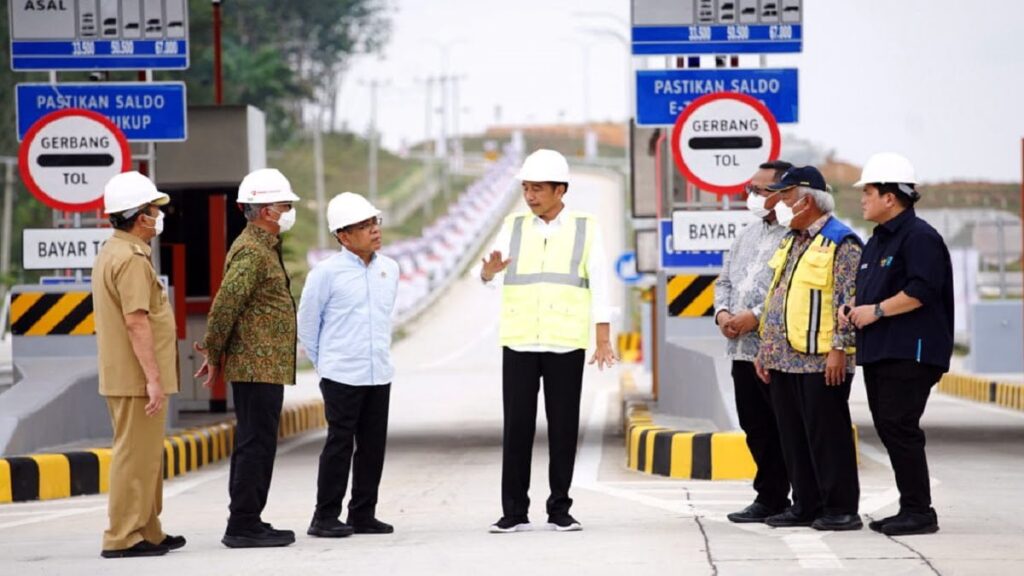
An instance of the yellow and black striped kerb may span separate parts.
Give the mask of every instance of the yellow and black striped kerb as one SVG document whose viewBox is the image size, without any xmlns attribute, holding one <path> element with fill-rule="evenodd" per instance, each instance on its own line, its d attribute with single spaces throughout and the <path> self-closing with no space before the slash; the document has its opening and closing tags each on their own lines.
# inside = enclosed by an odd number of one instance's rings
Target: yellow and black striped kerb
<svg viewBox="0 0 1024 576">
<path fill-rule="evenodd" d="M 619 357 L 622 362 L 629 363 L 635 363 L 641 361 L 641 344 L 639 332 L 624 332 L 619 334 L 618 339 L 618 347 Z"/>
<path fill-rule="evenodd" d="M 656 425 L 646 405 L 635 404 L 626 408 L 626 433 L 627 467 L 632 470 L 674 478 L 689 479 L 724 480 L 752 479 L 756 473 L 756 467 L 742 431 L 705 432 L 679 431 Z M 852 432 L 856 448 L 858 439 L 857 428 L 853 427 Z"/>
<path fill-rule="evenodd" d="M 111 448 L 103 448 L 76 452 L 31 455 L 20 457 L 0 458 L 0 503 L 51 499 L 108 492 Z M 187 430 L 164 438 L 164 478 L 173 478 L 229 457 L 234 448 L 236 422 L 233 420 Z M 282 439 L 325 427 L 326 419 L 322 400 L 312 400 L 307 402 L 285 406 L 282 411 L 278 435 Z"/>
<path fill-rule="evenodd" d="M 717 275 L 676 275 L 668 277 L 667 292 L 668 314 L 672 316 L 695 317 L 712 316 L 714 308 L 714 285 Z"/>
<path fill-rule="evenodd" d="M 1007 408 L 1017 410 L 1024 410 L 1024 384 L 1004 382 L 998 382 L 976 376 L 951 373 L 946 373 L 942 377 L 937 386 L 939 392 L 978 402 L 995 404 Z"/>
<path fill-rule="evenodd" d="M 20 292 L 12 295 L 10 312 L 11 324 L 11 333 L 16 336 L 81 335 L 95 335 L 92 295 L 88 291 L 59 293 L 31 292 Z"/>
</svg>

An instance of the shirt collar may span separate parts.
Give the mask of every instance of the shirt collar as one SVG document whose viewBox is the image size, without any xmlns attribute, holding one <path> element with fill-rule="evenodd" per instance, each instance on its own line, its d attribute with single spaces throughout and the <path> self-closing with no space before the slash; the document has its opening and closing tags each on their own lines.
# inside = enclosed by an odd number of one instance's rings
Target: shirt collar
<svg viewBox="0 0 1024 576">
<path fill-rule="evenodd" d="M 144 251 L 147 257 L 151 255 L 151 246 L 136 235 L 130 233 L 122 230 L 114 230 L 114 237 L 118 238 L 141 247 Z"/>
<path fill-rule="evenodd" d="M 891 234 L 895 234 L 907 222 L 916 216 L 913 206 L 905 209 L 898 215 L 886 222 L 875 227 L 876 231 L 881 229 Z"/>
<path fill-rule="evenodd" d="M 541 217 L 535 214 L 533 216 L 535 224 L 542 224 L 546 225 L 561 224 L 563 223 L 563 218 L 567 212 L 567 208 L 563 205 L 562 209 L 558 213 L 555 218 L 554 218 L 549 222 L 544 221 Z"/>
<path fill-rule="evenodd" d="M 831 214 L 824 214 L 807 228 L 805 232 L 807 236 L 813 237 L 818 235 L 823 228 L 827 222 L 831 218 Z"/>
<path fill-rule="evenodd" d="M 251 235 L 261 243 L 272 249 L 277 247 L 281 240 L 279 235 L 273 234 L 250 222 L 246 224 L 245 232 Z"/>
<path fill-rule="evenodd" d="M 378 256 L 375 251 L 372 255 L 369 264 L 365 263 L 359 256 L 343 247 L 341 248 L 342 258 L 343 258 L 350 263 L 359 265 L 368 268 L 374 264 Z"/>
</svg>

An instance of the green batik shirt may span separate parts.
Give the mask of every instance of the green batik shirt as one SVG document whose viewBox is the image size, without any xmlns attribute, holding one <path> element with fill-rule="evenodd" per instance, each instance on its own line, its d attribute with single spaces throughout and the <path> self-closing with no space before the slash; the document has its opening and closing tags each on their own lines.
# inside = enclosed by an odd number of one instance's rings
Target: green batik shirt
<svg viewBox="0 0 1024 576">
<path fill-rule="evenodd" d="M 290 282 L 283 264 L 280 238 L 250 223 L 233 243 L 227 255 L 223 280 L 209 313 L 207 331 L 203 344 L 211 362 L 224 355 L 224 377 L 226 381 L 295 384 L 296 357 L 296 306 L 290 292 Z"/>
</svg>

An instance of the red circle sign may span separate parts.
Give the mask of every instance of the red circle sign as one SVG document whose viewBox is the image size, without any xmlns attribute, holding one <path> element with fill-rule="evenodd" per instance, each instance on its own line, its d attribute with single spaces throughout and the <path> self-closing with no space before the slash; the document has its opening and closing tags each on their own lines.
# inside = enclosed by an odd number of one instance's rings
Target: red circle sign
<svg viewBox="0 0 1024 576">
<path fill-rule="evenodd" d="M 699 188 L 721 196 L 741 192 L 761 163 L 777 159 L 780 151 L 781 139 L 777 123 L 773 115 L 765 105 L 749 95 L 729 92 L 717 92 L 699 97 L 691 102 L 677 118 L 671 138 L 673 158 L 677 167 L 688 180 Z"/>
<path fill-rule="evenodd" d="M 19 148 L 19 171 L 23 181 L 30 192 L 46 205 L 56 209 L 68 211 L 84 211 L 103 208 L 103 187 L 109 178 L 131 168 L 131 155 L 128 142 L 121 130 L 106 117 L 93 111 L 69 108 L 47 114 L 31 126 Z"/>
</svg>

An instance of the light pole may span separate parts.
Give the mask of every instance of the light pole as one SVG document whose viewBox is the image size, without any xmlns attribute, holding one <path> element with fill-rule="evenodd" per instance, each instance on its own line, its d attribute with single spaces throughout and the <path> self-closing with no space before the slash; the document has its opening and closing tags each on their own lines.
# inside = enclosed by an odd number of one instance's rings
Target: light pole
<svg viewBox="0 0 1024 576">
<path fill-rule="evenodd" d="M 378 155 L 379 137 L 377 129 L 377 114 L 378 92 L 379 88 L 388 84 L 375 79 L 368 82 L 361 82 L 361 84 L 368 86 L 370 90 L 370 119 L 368 141 L 369 146 L 368 165 L 368 196 L 371 203 L 376 203 L 378 194 Z"/>
</svg>

